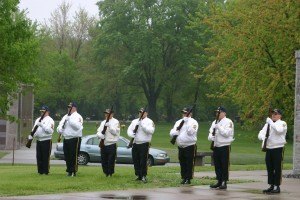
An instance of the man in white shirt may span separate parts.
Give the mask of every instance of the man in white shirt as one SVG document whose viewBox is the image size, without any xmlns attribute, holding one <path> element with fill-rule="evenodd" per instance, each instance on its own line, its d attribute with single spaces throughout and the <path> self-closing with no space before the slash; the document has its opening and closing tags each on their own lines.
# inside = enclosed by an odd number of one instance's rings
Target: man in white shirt
<svg viewBox="0 0 300 200">
<path fill-rule="evenodd" d="M 286 143 L 286 139 L 285 139 L 287 131 L 287 126 L 286 122 L 281 120 L 282 116 L 282 111 L 278 109 L 273 109 L 271 118 L 268 117 L 266 120 L 266 123 L 258 135 L 258 139 L 263 141 L 262 146 L 264 146 L 264 142 L 266 142 L 266 154 L 265 159 L 268 175 L 268 183 L 270 187 L 262 192 L 266 193 L 276 194 L 280 193 L 280 188 L 282 177 L 282 163 L 284 151 L 284 146 Z M 269 131 L 269 137 L 266 138 L 267 131 Z"/>
<path fill-rule="evenodd" d="M 139 111 L 139 118 L 133 120 L 128 128 L 127 133 L 129 137 L 134 138 L 134 140 L 132 150 L 132 156 L 134 164 L 135 174 L 138 178 L 135 180 L 140 180 L 145 183 L 147 183 L 147 163 L 150 145 L 151 140 L 153 134 L 155 130 L 155 126 L 153 122 L 150 118 L 146 117 L 148 116 L 148 112 L 143 108 L 142 107 Z M 136 126 L 137 128 L 136 134 L 134 130 L 135 130 Z"/>
<path fill-rule="evenodd" d="M 176 142 L 178 146 L 178 155 L 180 163 L 181 171 L 181 177 L 182 179 L 181 184 L 191 184 L 191 180 L 193 177 L 195 158 L 195 157 L 197 150 L 197 144 L 196 146 L 197 139 L 198 123 L 194 118 L 193 120 L 192 115 L 191 108 L 185 108 L 181 111 L 182 113 L 182 119 L 178 120 L 175 124 L 173 128 L 170 132 L 170 136 L 173 137 L 177 137 Z M 179 131 L 178 128 L 180 125 L 183 120 L 183 124 Z"/>
<path fill-rule="evenodd" d="M 221 189 L 227 189 L 227 182 L 229 178 L 230 151 L 230 146 L 234 139 L 234 127 L 233 123 L 230 119 L 226 117 L 226 109 L 220 106 L 216 111 L 216 114 L 219 118 L 213 122 L 209 130 L 208 140 L 214 142 L 213 150 L 213 154 L 214 162 L 216 177 L 218 182 L 216 184 L 210 185 L 210 188 Z"/>
<path fill-rule="evenodd" d="M 36 154 L 38 173 L 42 175 L 43 174 L 48 175 L 50 167 L 50 158 L 52 147 L 52 135 L 54 131 L 54 121 L 50 116 L 50 112 L 48 106 L 44 105 L 45 106 L 42 106 L 40 110 L 41 114 L 41 117 L 37 118 L 34 124 L 34 127 L 38 126 L 33 136 L 37 141 L 36 150 Z M 41 121 L 40 120 L 43 115 L 43 117 Z"/>
<path fill-rule="evenodd" d="M 104 173 L 108 178 L 108 176 L 112 176 L 112 174 L 114 174 L 115 163 L 117 151 L 117 144 L 120 134 L 120 125 L 118 120 L 113 117 L 114 113 L 110 109 L 106 109 L 104 112 L 105 118 L 101 123 L 98 129 L 97 130 L 97 134 L 98 138 L 104 140 L 104 146 L 101 150 L 101 158 L 102 168 Z M 105 132 L 103 135 L 103 131 L 105 127 L 107 127 Z M 107 123 L 106 120 L 109 116 L 109 120 Z"/>
<path fill-rule="evenodd" d="M 75 102 L 71 102 L 68 106 L 68 114 L 65 115 L 59 123 L 59 124 L 56 131 L 64 137 L 63 144 L 64 155 L 66 163 L 66 168 L 67 176 L 76 176 L 76 172 L 78 171 L 78 162 L 77 164 L 78 156 L 78 152 L 80 151 L 80 147 L 83 127 L 83 119 L 81 115 L 77 112 L 77 105 Z"/>
</svg>

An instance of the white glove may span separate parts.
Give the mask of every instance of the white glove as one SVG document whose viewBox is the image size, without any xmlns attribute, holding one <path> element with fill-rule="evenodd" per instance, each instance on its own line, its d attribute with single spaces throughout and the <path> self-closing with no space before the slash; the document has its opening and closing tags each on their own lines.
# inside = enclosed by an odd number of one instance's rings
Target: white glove
<svg viewBox="0 0 300 200">
<path fill-rule="evenodd" d="M 271 118 L 268 117 L 266 120 L 266 123 L 270 124 L 270 125 L 274 123 L 271 119 Z"/>
<path fill-rule="evenodd" d="M 106 122 L 104 126 L 110 127 L 110 122 Z"/>
<path fill-rule="evenodd" d="M 68 121 L 70 117 L 71 116 L 66 116 L 65 120 Z"/>
<path fill-rule="evenodd" d="M 210 140 L 213 141 L 215 141 L 215 136 L 210 136 Z"/>
<path fill-rule="evenodd" d="M 33 140 L 33 138 L 30 134 L 28 137 L 28 140 Z"/>
<path fill-rule="evenodd" d="M 183 117 L 183 121 L 186 122 L 188 121 L 188 117 Z"/>
<path fill-rule="evenodd" d="M 98 135 L 99 140 L 100 139 L 104 139 L 105 137 L 102 133 Z"/>
<path fill-rule="evenodd" d="M 41 122 L 37 122 L 37 124 L 35 125 L 42 127 L 42 123 Z"/>
<path fill-rule="evenodd" d="M 178 136 L 180 133 L 180 131 L 179 130 L 175 130 L 177 131 L 173 134 L 176 135 Z"/>
</svg>

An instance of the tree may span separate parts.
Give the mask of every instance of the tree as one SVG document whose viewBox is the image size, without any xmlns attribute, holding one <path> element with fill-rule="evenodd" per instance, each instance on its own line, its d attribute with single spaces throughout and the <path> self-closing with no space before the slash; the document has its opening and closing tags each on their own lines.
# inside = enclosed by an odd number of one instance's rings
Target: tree
<svg viewBox="0 0 300 200">
<path fill-rule="evenodd" d="M 207 49 L 211 56 L 211 64 L 207 67 L 206 72 L 211 83 L 218 83 L 221 88 L 221 95 L 231 97 L 241 108 L 242 117 L 251 125 L 263 120 L 268 114 L 268 109 L 270 102 L 273 107 L 279 107 L 285 111 L 284 117 L 289 124 L 293 124 L 294 88 L 294 84 L 295 63 L 294 54 L 295 50 L 300 48 L 299 34 L 300 32 L 300 23 L 299 12 L 300 2 L 297 0 L 269 0 L 265 1 L 245 0 L 233 0 L 226 2 L 225 6 L 215 8 L 213 15 L 206 19 L 206 23 L 210 26 L 213 31 L 214 36 L 210 42 L 210 47 Z"/>
<path fill-rule="evenodd" d="M 15 93 L 18 92 L 20 84 L 33 84 L 36 77 L 35 77 L 33 65 L 36 59 L 38 52 L 38 41 L 35 36 L 36 30 L 36 26 L 25 16 L 24 11 L 18 10 L 18 0 L 2 0 L 0 3 L 0 53 L 0 88 L 1 86 L 0 95 L 0 116 L 5 118 L 10 103 L 11 103 Z"/>
<path fill-rule="evenodd" d="M 99 3 L 101 17 L 100 22 L 98 40 L 98 57 L 102 66 L 105 63 L 103 70 L 109 70 L 114 65 L 109 65 L 108 60 L 117 59 L 120 64 L 118 69 L 122 74 L 123 80 L 127 84 L 142 90 L 149 106 L 149 113 L 154 120 L 158 120 L 157 109 L 157 102 L 166 83 L 173 81 L 172 77 L 176 76 L 178 81 L 188 74 L 190 65 L 193 60 L 193 54 L 190 53 L 194 47 L 193 42 L 190 38 L 192 36 L 190 30 L 186 29 L 190 16 L 194 15 L 199 3 L 197 0 L 190 1 L 170 0 L 165 1 L 153 0 L 130 0 L 128 1 L 104 1 Z"/>
</svg>

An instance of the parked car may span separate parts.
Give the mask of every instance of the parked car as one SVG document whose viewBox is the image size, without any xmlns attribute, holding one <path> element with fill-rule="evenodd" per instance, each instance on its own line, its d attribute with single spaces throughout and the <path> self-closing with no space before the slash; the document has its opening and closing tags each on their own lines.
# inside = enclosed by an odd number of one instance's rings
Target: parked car
<svg viewBox="0 0 300 200">
<path fill-rule="evenodd" d="M 85 165 L 89 162 L 101 163 L 101 157 L 99 144 L 99 140 L 97 135 L 89 135 L 82 137 L 82 143 L 81 141 L 80 151 L 78 155 L 78 165 Z M 127 148 L 130 141 L 124 137 L 120 136 L 117 145 L 117 152 L 116 163 L 133 164 L 132 155 L 132 148 Z M 171 160 L 170 159 L 166 152 L 155 148 L 150 148 L 148 158 L 148 166 L 159 165 L 163 165 Z M 55 158 L 64 159 L 63 143 L 58 143 L 56 149 L 54 153 Z"/>
</svg>

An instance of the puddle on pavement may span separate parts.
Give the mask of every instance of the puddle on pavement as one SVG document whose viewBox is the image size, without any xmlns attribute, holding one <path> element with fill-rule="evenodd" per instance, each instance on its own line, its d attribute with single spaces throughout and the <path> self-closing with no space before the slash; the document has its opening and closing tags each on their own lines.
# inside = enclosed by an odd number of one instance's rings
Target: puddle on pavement
<svg viewBox="0 0 300 200">
<path fill-rule="evenodd" d="M 109 199 L 119 199 L 134 200 L 147 200 L 147 196 L 141 195 L 124 196 L 119 196 L 111 194 L 105 194 L 99 197 L 102 197 L 100 198 Z"/>
</svg>

